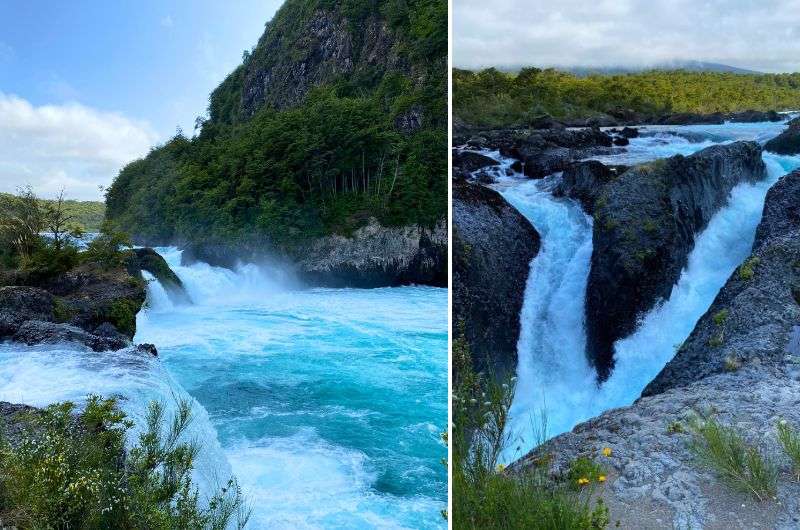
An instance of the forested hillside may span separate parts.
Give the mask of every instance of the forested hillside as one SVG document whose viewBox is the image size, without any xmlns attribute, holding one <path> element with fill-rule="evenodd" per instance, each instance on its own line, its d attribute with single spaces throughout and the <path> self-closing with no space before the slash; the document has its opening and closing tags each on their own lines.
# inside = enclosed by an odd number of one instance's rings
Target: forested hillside
<svg viewBox="0 0 800 530">
<path fill-rule="evenodd" d="M 492 68 L 477 72 L 454 70 L 454 113 L 456 118 L 474 126 L 504 126 L 525 124 L 535 117 L 545 114 L 564 119 L 586 118 L 622 108 L 646 115 L 658 115 L 679 112 L 707 113 L 752 110 L 792 110 L 800 108 L 800 74 L 747 74 L 658 70 L 624 75 L 593 75 L 581 77 L 551 69 L 525 68 L 515 75 L 501 72 Z"/>
<path fill-rule="evenodd" d="M 63 206 L 65 211 L 68 216 L 73 217 L 74 224 L 88 232 L 99 232 L 101 226 L 105 215 L 105 206 L 103 202 L 92 201 L 63 200 Z M 14 195 L 4 193 L 0 193 L 0 210 L 11 201 L 15 200 Z M 39 199 L 39 203 L 43 206 L 53 203 L 55 201 L 44 199 Z"/>
<path fill-rule="evenodd" d="M 242 64 L 211 94 L 207 117 L 198 120 L 199 132 L 193 139 L 181 134 L 125 167 L 107 192 L 107 218 L 139 240 L 152 242 L 230 240 L 262 240 L 285 248 L 308 238 L 334 233 L 348 233 L 375 216 L 383 225 L 432 224 L 446 215 L 447 121 L 446 92 L 447 4 L 445 0 L 287 0 L 252 51 L 244 52 Z"/>
</svg>

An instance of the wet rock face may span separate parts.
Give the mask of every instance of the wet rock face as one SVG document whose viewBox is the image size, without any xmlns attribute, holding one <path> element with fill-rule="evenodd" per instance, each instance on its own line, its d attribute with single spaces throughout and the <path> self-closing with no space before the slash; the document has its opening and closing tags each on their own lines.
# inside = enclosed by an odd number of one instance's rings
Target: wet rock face
<svg viewBox="0 0 800 530">
<path fill-rule="evenodd" d="M 775 110 L 766 112 L 760 111 L 749 110 L 730 114 L 727 118 L 732 122 L 754 123 L 759 122 L 777 122 L 783 119 Z"/>
<path fill-rule="evenodd" d="M 613 367 L 613 343 L 633 332 L 638 316 L 651 309 L 659 299 L 668 297 L 681 272 L 694 245 L 695 235 L 703 229 L 716 211 L 725 204 L 732 187 L 741 182 L 753 182 L 766 178 L 766 169 L 761 157 L 761 148 L 756 142 L 738 142 L 733 144 L 713 146 L 687 157 L 677 156 L 632 168 L 606 186 L 595 201 L 593 241 L 594 245 L 587 289 L 587 347 L 590 360 L 596 367 L 601 380 L 606 378 Z"/>
<path fill-rule="evenodd" d="M 462 168 L 469 172 L 474 172 L 486 167 L 489 167 L 499 165 L 498 161 L 492 158 L 476 152 L 454 149 L 452 153 L 453 166 Z"/>
<path fill-rule="evenodd" d="M 0 339 L 13 335 L 26 320 L 34 320 L 52 321 L 54 317 L 54 300 L 52 295 L 46 291 L 34 287 L 18 286 L 9 286 L 0 288 Z"/>
<path fill-rule="evenodd" d="M 783 177 L 768 193 L 761 222 L 758 228 L 751 256 L 734 272 L 716 298 L 710 309 L 699 321 L 694 330 L 673 358 L 643 392 L 645 396 L 684 386 L 708 376 L 754 363 L 775 366 L 783 364 L 800 322 L 800 306 L 793 290 L 800 284 L 800 170 Z"/>
<path fill-rule="evenodd" d="M 682 125 L 705 124 L 723 124 L 725 121 L 725 117 L 720 113 L 708 114 L 686 113 L 674 113 L 660 118 L 657 123 L 664 125 Z"/>
<path fill-rule="evenodd" d="M 800 118 L 796 118 L 789 122 L 787 129 L 783 131 L 780 135 L 770 140 L 765 144 L 764 149 L 768 151 L 783 155 L 794 155 L 800 153 Z"/>
<path fill-rule="evenodd" d="M 130 275 L 137 278 L 141 277 L 142 271 L 147 271 L 155 277 L 174 301 L 185 303 L 191 301 L 185 289 L 181 280 L 169 266 L 162 256 L 151 248 L 146 247 L 133 249 L 126 262 L 126 269 Z"/>
<path fill-rule="evenodd" d="M 561 179 L 553 190 L 553 195 L 557 197 L 568 197 L 578 200 L 586 212 L 590 214 L 594 212 L 596 200 L 602 192 L 604 186 L 614 179 L 617 175 L 612 169 L 597 161 L 585 161 L 572 164 L 564 171 Z"/>
<path fill-rule="evenodd" d="M 299 277 L 309 284 L 333 287 L 373 287 L 421 284 L 443 287 L 447 286 L 447 226 L 445 220 L 441 220 L 435 227 L 429 228 L 415 225 L 399 227 L 383 227 L 373 219 L 368 225 L 357 230 L 349 237 L 334 235 L 315 240 L 295 253 L 297 257 L 296 265 Z"/>
<path fill-rule="evenodd" d="M 538 252 L 540 243 L 538 234 L 531 224 L 496 191 L 462 179 L 453 183 L 453 320 L 456 333 L 462 324 L 477 371 L 491 369 L 498 375 L 516 370 L 517 357 L 516 349 L 520 328 L 520 316 L 530 262 Z"/>
<path fill-rule="evenodd" d="M 13 337 L 13 341 L 29 345 L 73 343 L 83 344 L 95 351 L 112 351 L 121 349 L 130 345 L 130 341 L 124 336 L 118 333 L 108 336 L 95 335 L 72 325 L 60 323 L 29 320 L 22 324 Z"/>
</svg>

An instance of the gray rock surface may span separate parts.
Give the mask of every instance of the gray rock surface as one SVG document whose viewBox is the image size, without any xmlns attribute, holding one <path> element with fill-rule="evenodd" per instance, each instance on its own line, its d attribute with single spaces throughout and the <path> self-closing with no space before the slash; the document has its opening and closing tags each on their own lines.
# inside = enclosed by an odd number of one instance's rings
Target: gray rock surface
<svg viewBox="0 0 800 530">
<path fill-rule="evenodd" d="M 25 286 L 7 286 L 0 288 L 0 339 L 13 335 L 25 321 L 33 319 L 37 320 L 50 321 L 54 320 L 54 297 L 46 291 L 38 288 Z"/>
<path fill-rule="evenodd" d="M 415 226 L 385 227 L 372 218 L 367 225 L 357 230 L 349 237 L 334 235 L 315 240 L 297 252 L 296 266 L 300 277 L 310 284 L 337 287 L 343 286 L 364 287 L 395 286 L 413 283 L 431 285 L 443 287 L 447 285 L 447 247 L 448 241 L 446 220 L 440 220 L 434 228 Z"/>
<path fill-rule="evenodd" d="M 564 170 L 561 178 L 552 193 L 557 197 L 568 197 L 578 200 L 587 213 L 593 214 L 596 200 L 602 192 L 604 186 L 618 176 L 610 167 L 596 161 L 591 160 L 573 163 Z"/>
<path fill-rule="evenodd" d="M 695 235 L 702 231 L 715 212 L 725 204 L 733 187 L 741 182 L 756 182 L 766 177 L 766 169 L 761 157 L 761 148 L 756 142 L 737 142 L 730 144 L 712 146 L 687 157 L 679 155 L 632 168 L 606 186 L 595 201 L 592 260 L 587 289 L 586 313 L 587 321 L 587 348 L 590 360 L 596 367 L 601 380 L 606 378 L 613 366 L 613 342 L 633 332 L 638 317 L 648 311 L 660 300 L 668 297 L 682 270 L 694 245 Z"/>
<path fill-rule="evenodd" d="M 63 323 L 28 320 L 21 325 L 13 337 L 14 341 L 28 345 L 72 343 L 83 344 L 95 351 L 114 351 L 130 346 L 130 341 L 120 334 L 108 336 L 95 335 L 75 326 Z"/>
<path fill-rule="evenodd" d="M 761 222 L 758 228 L 751 256 L 733 274 L 719 293 L 709 310 L 700 320 L 692 333 L 678 351 L 675 356 L 645 389 L 642 395 L 650 395 L 693 382 L 713 374 L 720 373 L 737 365 L 756 363 L 782 366 L 785 357 L 784 348 L 776 348 L 776 343 L 782 346 L 790 344 L 795 330 L 800 323 L 800 306 L 791 288 L 800 284 L 800 170 L 783 177 L 768 193 Z"/>
<path fill-rule="evenodd" d="M 520 315 L 530 262 L 538 252 L 540 243 L 538 234 L 529 221 L 494 190 L 459 179 L 453 184 L 453 319 L 455 332 L 462 323 L 476 369 L 483 370 L 490 368 L 498 375 L 515 369 L 517 357 L 516 349 L 520 328 Z"/>
</svg>

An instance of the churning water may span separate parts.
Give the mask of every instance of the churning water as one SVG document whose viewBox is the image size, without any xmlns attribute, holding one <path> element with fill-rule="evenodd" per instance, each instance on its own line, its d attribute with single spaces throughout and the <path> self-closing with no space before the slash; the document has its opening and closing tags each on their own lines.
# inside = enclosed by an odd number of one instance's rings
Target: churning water
<svg viewBox="0 0 800 530">
<path fill-rule="evenodd" d="M 225 455 L 254 508 L 252 528 L 444 528 L 440 513 L 447 503 L 446 471 L 439 461 L 447 452 L 439 437 L 447 425 L 447 290 L 425 287 L 369 289 L 299 289 L 276 270 L 247 265 L 233 271 L 201 264 L 180 266 L 180 252 L 173 248 L 158 248 L 187 287 L 192 304 L 174 304 L 156 281 L 149 285 L 149 307 L 139 314 L 136 341 L 156 343 L 165 369 L 207 410 Z"/>
<path fill-rule="evenodd" d="M 636 332 L 615 344 L 616 365 L 610 378 L 598 387 L 595 372 L 586 359 L 585 294 L 592 249 L 592 222 L 575 201 L 554 198 L 549 192 L 552 182 L 530 180 L 518 175 L 501 178 L 496 186 L 506 199 L 531 221 L 541 236 L 541 252 L 532 260 L 521 315 L 521 330 L 518 345 L 517 390 L 511 410 L 511 422 L 507 433 L 513 442 L 503 455 L 504 461 L 512 461 L 531 449 L 541 437 L 542 415 L 547 421 L 547 438 L 568 431 L 578 423 L 612 408 L 630 404 L 673 356 L 676 349 L 688 336 L 736 267 L 749 255 L 767 191 L 782 175 L 800 165 L 800 158 L 763 154 L 769 175 L 765 181 L 754 184 L 743 183 L 734 188 L 725 207 L 715 214 L 706 228 L 698 237 L 684 269 L 668 300 L 663 301 L 642 318 Z M 687 155 L 714 144 L 746 139 L 764 141 L 780 132 L 786 124 L 729 124 L 713 126 L 659 127 L 643 128 L 644 136 L 632 139 L 627 151 L 597 158 L 608 164 L 633 164 L 677 154 Z"/>
<path fill-rule="evenodd" d="M 279 271 L 248 265 L 233 271 L 200 264 L 180 267 L 180 251 L 173 248 L 158 249 L 182 279 L 193 303 L 174 303 L 158 282 L 149 277 L 147 306 L 138 316 L 136 342 L 152 342 L 159 348 L 158 360 L 132 351 L 97 353 L 72 345 L 26 347 L 16 344 L 0 344 L 0 400 L 42 406 L 64 399 L 82 404 L 89 393 L 120 396 L 122 409 L 141 426 L 149 401 L 156 399 L 174 407 L 175 397 L 193 400 L 196 417 L 189 435 L 203 444 L 195 477 L 205 497 L 235 473 L 254 511 L 249 528 L 444 528 L 440 512 L 446 506 L 447 476 L 440 461 L 447 451 L 439 436 L 447 427 L 447 290 L 421 287 L 373 289 L 300 289 Z"/>
</svg>

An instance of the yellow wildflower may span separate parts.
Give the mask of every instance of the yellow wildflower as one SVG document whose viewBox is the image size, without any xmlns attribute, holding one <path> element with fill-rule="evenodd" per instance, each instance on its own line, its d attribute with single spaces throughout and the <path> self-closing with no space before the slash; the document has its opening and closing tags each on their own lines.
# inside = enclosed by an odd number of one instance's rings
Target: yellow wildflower
<svg viewBox="0 0 800 530">
<path fill-rule="evenodd" d="M 584 477 L 583 478 L 579 478 L 577 481 L 578 485 L 583 486 L 588 484 L 590 480 Z"/>
<path fill-rule="evenodd" d="M 602 483 L 606 481 L 606 476 L 604 475 L 600 475 L 598 478 L 598 482 L 600 482 Z"/>
<path fill-rule="evenodd" d="M 610 457 L 612 453 L 612 449 L 609 447 L 604 447 L 602 450 L 602 454 L 606 457 Z"/>
<path fill-rule="evenodd" d="M 501 473 L 505 470 L 506 466 L 503 464 L 498 464 L 496 467 L 497 472 L 500 473 Z"/>
</svg>

